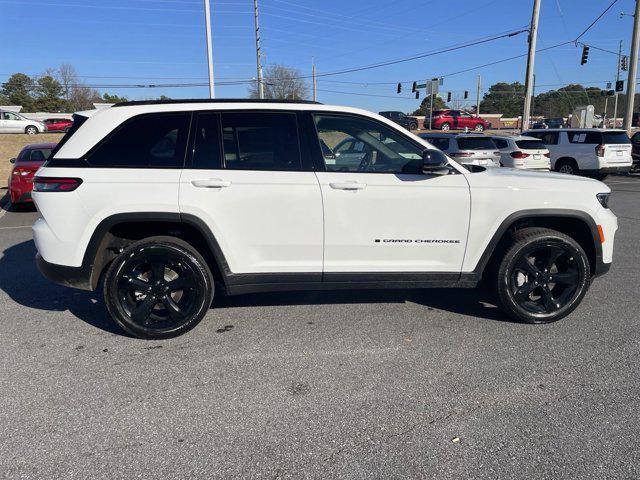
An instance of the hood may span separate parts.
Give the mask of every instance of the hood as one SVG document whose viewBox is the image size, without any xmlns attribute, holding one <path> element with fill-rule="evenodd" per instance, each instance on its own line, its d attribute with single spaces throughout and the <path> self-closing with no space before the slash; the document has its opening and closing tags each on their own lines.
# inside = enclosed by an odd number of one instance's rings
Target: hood
<svg viewBox="0 0 640 480">
<path fill-rule="evenodd" d="M 475 186 L 491 188 L 505 188 L 521 190 L 531 190 L 538 191 L 551 190 L 569 192 L 573 191 L 580 192 L 591 190 L 596 193 L 606 193 L 611 191 L 610 187 L 600 181 L 586 177 L 570 175 L 553 172 L 539 172 L 500 167 L 502 168 L 489 168 L 482 172 L 470 173 L 467 177 L 471 186 Z"/>
</svg>

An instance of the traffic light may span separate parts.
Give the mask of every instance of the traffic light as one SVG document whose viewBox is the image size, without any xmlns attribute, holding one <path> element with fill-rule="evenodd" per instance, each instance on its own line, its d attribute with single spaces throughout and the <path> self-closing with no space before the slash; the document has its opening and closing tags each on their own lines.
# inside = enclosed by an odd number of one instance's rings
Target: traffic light
<svg viewBox="0 0 640 480">
<path fill-rule="evenodd" d="M 398 83 L 397 88 L 397 93 L 400 94 L 402 90 L 402 84 L 400 83 Z"/>
<path fill-rule="evenodd" d="M 628 57 L 626 56 L 622 56 L 620 62 L 620 66 L 621 70 L 626 71 L 628 70 Z"/>
<path fill-rule="evenodd" d="M 468 91 L 464 91 L 464 99 L 468 99 L 469 93 Z"/>
<path fill-rule="evenodd" d="M 606 94 L 608 96 L 613 96 L 615 95 L 615 91 L 613 90 L 608 90 Z"/>
<path fill-rule="evenodd" d="M 419 90 L 416 90 L 415 93 L 415 98 L 418 99 L 419 99 L 420 94 Z"/>
<path fill-rule="evenodd" d="M 451 102 L 452 95 L 451 92 L 448 92 L 447 95 L 447 102 Z"/>
<path fill-rule="evenodd" d="M 618 80 L 620 81 L 616 81 L 615 88 L 615 92 L 623 92 L 624 90 L 624 81 L 622 80 Z"/>
<path fill-rule="evenodd" d="M 581 60 L 581 65 L 583 65 L 587 63 L 589 52 L 589 46 L 585 45 L 584 44 Z"/>
<path fill-rule="evenodd" d="M 417 82 L 414 81 L 412 85 L 412 93 L 415 93 L 417 90 Z"/>
</svg>

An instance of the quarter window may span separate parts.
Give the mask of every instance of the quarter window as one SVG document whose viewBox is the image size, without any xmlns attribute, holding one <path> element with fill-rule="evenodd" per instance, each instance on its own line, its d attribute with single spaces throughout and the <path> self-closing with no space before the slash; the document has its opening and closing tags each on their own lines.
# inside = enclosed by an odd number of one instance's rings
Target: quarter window
<svg viewBox="0 0 640 480">
<path fill-rule="evenodd" d="M 290 171 L 301 169 L 300 151 L 297 130 L 297 123 L 295 114 L 289 113 L 231 113 L 222 115 L 222 132 L 224 155 L 224 164 L 226 169 L 253 170 Z"/>
<path fill-rule="evenodd" d="M 399 173 L 414 174 L 420 174 L 422 170 L 422 149 L 387 126 L 362 117 L 318 114 L 314 118 L 321 147 L 326 171 L 339 172 Z"/>
<path fill-rule="evenodd" d="M 177 113 L 175 114 L 155 114 L 136 117 L 124 124 L 117 130 L 89 156 L 88 161 L 92 166 L 103 167 L 140 168 L 146 167 L 159 168 L 181 168 L 183 164 L 188 134 L 190 113 Z"/>
</svg>

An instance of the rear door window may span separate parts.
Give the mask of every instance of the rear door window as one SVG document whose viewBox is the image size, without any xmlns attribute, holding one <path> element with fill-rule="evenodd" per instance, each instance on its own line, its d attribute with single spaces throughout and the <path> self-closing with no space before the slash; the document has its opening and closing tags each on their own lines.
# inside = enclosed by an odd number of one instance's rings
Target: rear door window
<svg viewBox="0 0 640 480">
<path fill-rule="evenodd" d="M 567 132 L 568 138 L 570 143 L 575 144 L 588 144 L 596 145 L 602 143 L 602 134 L 599 132 L 588 132 L 576 131 L 572 132 Z"/>
<path fill-rule="evenodd" d="M 457 140 L 458 146 L 460 150 L 495 150 L 496 146 L 491 138 L 478 136 L 479 137 L 458 137 Z"/>
<path fill-rule="evenodd" d="M 222 131 L 225 168 L 237 170 L 255 170 L 290 171 L 301 170 L 300 146 L 298 136 L 296 115 L 292 113 L 274 113 L 249 112 L 245 113 L 222 113 Z"/>
<path fill-rule="evenodd" d="M 141 115 L 126 122 L 97 147 L 95 151 L 89 154 L 88 163 L 97 167 L 132 168 L 182 168 L 185 154 L 190 120 L 190 113 L 157 114 Z"/>
</svg>

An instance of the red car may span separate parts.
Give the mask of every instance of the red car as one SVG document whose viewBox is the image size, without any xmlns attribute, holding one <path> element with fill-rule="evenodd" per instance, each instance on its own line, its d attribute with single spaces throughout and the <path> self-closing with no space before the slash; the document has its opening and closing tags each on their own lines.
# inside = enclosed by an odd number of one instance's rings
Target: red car
<svg viewBox="0 0 640 480">
<path fill-rule="evenodd" d="M 56 145 L 56 143 L 40 143 L 25 146 L 16 158 L 9 160 L 14 164 L 8 182 L 8 186 L 11 203 L 15 205 L 32 202 L 31 195 L 34 175 L 50 154 Z"/>
<path fill-rule="evenodd" d="M 481 132 L 490 127 L 490 124 L 481 118 L 463 111 L 447 109 L 435 110 L 433 112 L 431 124 L 431 129 L 449 130 L 454 129 L 460 130 L 467 128 L 470 130 Z M 424 122 L 424 128 L 429 130 L 429 118 L 427 117 Z"/>
<path fill-rule="evenodd" d="M 67 132 L 73 124 L 73 121 L 69 119 L 59 118 L 52 118 L 46 120 L 42 123 L 46 124 L 47 132 Z"/>
</svg>

